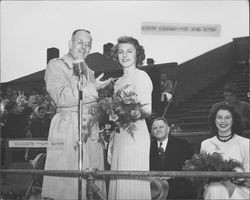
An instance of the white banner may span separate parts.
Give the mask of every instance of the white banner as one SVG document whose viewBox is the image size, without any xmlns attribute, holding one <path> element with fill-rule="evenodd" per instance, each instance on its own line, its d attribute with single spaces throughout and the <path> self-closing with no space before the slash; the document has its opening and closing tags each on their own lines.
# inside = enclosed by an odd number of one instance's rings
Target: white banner
<svg viewBox="0 0 250 200">
<path fill-rule="evenodd" d="M 49 141 L 41 140 L 13 140 L 9 141 L 9 147 L 12 148 L 40 148 L 51 147 L 62 148 L 64 146 L 64 142 L 60 140 Z"/>
<path fill-rule="evenodd" d="M 175 23 L 171 23 L 151 22 L 142 22 L 141 27 L 141 33 L 144 34 L 157 34 L 172 35 L 191 36 L 211 36 L 216 37 L 220 36 L 221 29 L 221 25 L 217 24 L 193 24 Z"/>
</svg>

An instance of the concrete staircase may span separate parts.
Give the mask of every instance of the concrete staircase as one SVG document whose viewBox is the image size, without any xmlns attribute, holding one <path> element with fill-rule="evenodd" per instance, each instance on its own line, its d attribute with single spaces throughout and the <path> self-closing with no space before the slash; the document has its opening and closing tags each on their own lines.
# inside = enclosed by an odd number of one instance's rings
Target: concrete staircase
<svg viewBox="0 0 250 200">
<path fill-rule="evenodd" d="M 209 131 L 208 122 L 208 115 L 210 111 L 212 105 L 215 103 L 223 100 L 223 88 L 226 83 L 231 83 L 236 87 L 237 91 L 237 97 L 241 100 L 248 101 L 247 94 L 249 91 L 249 78 L 248 71 L 249 71 L 248 67 L 238 67 L 240 68 L 235 68 L 228 74 L 224 77 L 201 90 L 176 106 L 171 105 L 168 111 L 165 116 L 167 118 L 170 125 L 173 124 L 180 126 L 184 132 L 205 132 Z"/>
</svg>

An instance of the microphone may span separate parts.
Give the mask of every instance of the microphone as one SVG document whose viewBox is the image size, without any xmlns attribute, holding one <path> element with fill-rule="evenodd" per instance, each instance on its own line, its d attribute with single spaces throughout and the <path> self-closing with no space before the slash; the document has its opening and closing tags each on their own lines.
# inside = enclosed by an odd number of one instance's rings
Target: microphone
<svg viewBox="0 0 250 200">
<path fill-rule="evenodd" d="M 82 77 L 83 79 L 82 75 L 84 74 L 84 62 L 86 62 L 82 59 L 76 59 L 78 60 L 74 60 L 73 65 L 73 74 L 79 78 L 78 86 L 79 94 L 79 100 L 82 100 L 83 88 L 83 82 Z"/>
<path fill-rule="evenodd" d="M 80 75 L 84 74 L 84 62 L 86 62 L 82 59 L 78 59 L 74 61 L 73 64 L 73 71 L 74 75 L 78 76 L 80 79 Z"/>
</svg>

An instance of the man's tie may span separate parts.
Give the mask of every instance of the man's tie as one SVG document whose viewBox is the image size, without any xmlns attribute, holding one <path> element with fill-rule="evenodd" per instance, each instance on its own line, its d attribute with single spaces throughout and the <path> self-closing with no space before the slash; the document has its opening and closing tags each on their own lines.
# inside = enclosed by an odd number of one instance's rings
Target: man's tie
<svg viewBox="0 0 250 200">
<path fill-rule="evenodd" d="M 161 141 L 160 144 L 160 146 L 158 148 L 159 155 L 161 160 L 161 164 L 163 164 L 164 160 L 164 154 L 165 152 L 162 146 L 163 145 Z"/>
</svg>

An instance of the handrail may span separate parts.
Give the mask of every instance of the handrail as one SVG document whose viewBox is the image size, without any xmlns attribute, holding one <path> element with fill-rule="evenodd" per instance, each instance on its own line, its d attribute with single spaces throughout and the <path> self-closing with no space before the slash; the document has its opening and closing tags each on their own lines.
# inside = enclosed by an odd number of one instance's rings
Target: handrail
<svg viewBox="0 0 250 200">
<path fill-rule="evenodd" d="M 33 174 L 53 176 L 80 177 L 86 179 L 86 194 L 87 200 L 93 200 L 94 194 L 96 194 L 100 200 L 107 200 L 105 196 L 101 192 L 99 188 L 95 185 L 94 180 L 104 176 L 119 176 L 134 177 L 132 178 L 139 177 L 143 177 L 139 179 L 147 179 L 151 180 L 157 177 L 165 177 L 169 178 L 176 177 L 224 177 L 231 178 L 229 177 L 240 178 L 250 178 L 250 173 L 240 172 L 221 172 L 189 171 L 116 171 L 110 171 L 102 170 L 88 169 L 83 171 L 71 170 L 45 170 L 9 169 L 0 169 L 0 173 L 7 174 L 11 173 L 14 174 L 23 174 L 21 175 L 27 174 L 31 175 Z"/>
<path fill-rule="evenodd" d="M 86 179 L 86 194 L 88 200 L 93 200 L 94 194 L 98 196 L 102 200 L 106 200 L 106 198 L 101 192 L 99 188 L 95 185 L 94 180 L 99 178 L 103 178 L 106 176 L 127 177 L 131 177 L 141 179 L 145 179 L 152 180 L 158 177 L 165 177 L 166 179 L 178 177 L 184 177 L 188 178 L 195 177 L 231 178 L 250 178 L 250 173 L 246 172 L 221 172 L 215 171 L 217 172 L 199 171 L 135 171 L 101 170 L 94 169 L 78 170 L 48 170 L 26 169 L 0 169 L 0 174 L 10 174 L 33 175 L 48 176 L 71 177 L 82 178 Z M 82 197 L 81 194 L 78 190 L 78 196 Z M 3 140 L 6 142 L 7 140 Z"/>
<path fill-rule="evenodd" d="M 109 170 L 111 171 L 103 170 L 96 170 L 92 169 L 84 170 L 80 172 L 76 170 L 44 170 L 10 169 L 0 169 L 0 173 L 5 174 L 20 174 L 25 175 L 23 174 L 29 175 L 33 174 L 51 176 L 74 177 L 82 176 L 85 177 L 92 175 L 95 177 L 110 176 L 120 176 L 133 177 L 137 176 L 142 177 L 194 177 L 211 177 L 238 178 L 250 178 L 250 173 L 246 172 L 222 172 L 195 171 L 127 171 Z"/>
<path fill-rule="evenodd" d="M 213 136 L 213 135 L 209 130 L 207 131 L 187 131 L 171 133 L 174 136 L 187 136 L 185 137 L 192 136 Z M 8 141 L 15 140 L 42 140 L 47 141 L 47 138 L 10 138 L 6 139 L 0 138 L 0 142 L 2 142 L 6 144 Z M 242 135 L 242 136 L 246 136 L 246 137 L 250 135 L 250 130 L 243 130 Z"/>
</svg>

